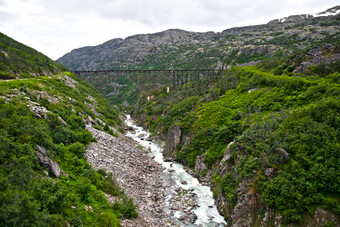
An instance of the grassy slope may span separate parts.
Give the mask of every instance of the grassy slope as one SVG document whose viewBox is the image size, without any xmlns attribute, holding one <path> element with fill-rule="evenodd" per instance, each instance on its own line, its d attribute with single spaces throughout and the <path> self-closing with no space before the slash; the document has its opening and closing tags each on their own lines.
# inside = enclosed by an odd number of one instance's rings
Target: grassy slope
<svg viewBox="0 0 340 227">
<path fill-rule="evenodd" d="M 65 71 L 67 69 L 65 67 L 55 62 L 46 56 L 35 50 L 16 41 L 2 33 L 0 33 L 0 79 L 12 78 L 19 77 L 31 77 L 35 75 L 55 74 L 61 71 Z"/>
<path fill-rule="evenodd" d="M 312 77 L 301 74 L 293 76 L 289 71 L 281 70 L 288 68 L 287 61 L 298 56 L 279 60 L 274 60 L 262 65 L 265 69 L 258 67 L 235 67 L 225 73 L 217 80 L 202 82 L 196 85 L 186 86 L 179 90 L 175 90 L 167 94 L 163 91 L 155 92 L 153 100 L 146 101 L 145 97 L 139 100 L 136 114 L 149 128 L 156 135 L 158 131 L 166 137 L 169 126 L 180 125 L 182 132 L 181 144 L 176 147 L 177 160 L 194 169 L 197 156 L 204 155 L 204 163 L 213 174 L 210 179 L 214 186 L 215 195 L 222 193 L 232 207 L 237 204 L 237 186 L 246 179 L 254 179 L 254 190 L 258 192 L 266 206 L 282 214 L 285 222 L 300 222 L 306 212 L 312 214 L 317 206 L 321 206 L 340 215 L 339 195 L 340 191 L 340 160 L 339 153 L 340 123 L 340 76 L 338 66 L 324 71 L 316 70 L 320 74 L 314 73 Z M 228 170 L 226 175 L 218 175 L 218 166 L 231 140 L 236 142 L 231 148 L 230 158 L 223 164 Z M 274 171 L 274 177 L 267 177 L 264 172 L 272 167 Z M 286 71 L 284 75 L 273 75 L 269 70 L 273 72 Z M 190 145 L 184 146 L 185 138 L 190 138 Z M 203 170 L 202 177 L 208 172 Z"/>
<path fill-rule="evenodd" d="M 0 81 L 0 204 L 0 226 L 65 226 L 69 224 L 73 226 L 118 226 L 120 216 L 132 217 L 136 215 L 133 202 L 124 193 L 114 181 L 111 175 L 102 170 L 96 171 L 91 168 L 84 156 L 85 150 L 88 144 L 95 140 L 85 126 L 83 119 L 91 117 L 98 122 L 97 129 L 106 129 L 110 134 L 118 136 L 108 126 L 118 128 L 121 123 L 119 119 L 119 113 L 113 109 L 105 98 L 90 86 L 81 81 L 71 73 L 62 73 L 58 75 L 43 76 L 31 78 Z M 20 53 L 13 62 L 2 62 L 2 68 L 8 76 L 23 69 L 27 72 L 39 73 L 40 71 L 57 72 L 61 66 L 50 61 L 46 70 L 43 65 L 35 65 L 36 59 L 44 59 L 49 62 L 47 57 L 40 55 L 35 55 L 37 52 L 6 37 L 14 46 L 6 46 L 7 50 L 15 50 L 7 53 Z M 55 161 L 68 176 L 62 176 L 58 179 L 51 174 L 46 175 L 46 170 L 40 165 L 36 149 L 37 145 L 44 147 L 47 151 L 48 157 Z M 49 112 L 41 114 L 42 118 L 37 117 L 31 110 L 29 106 L 45 107 Z M 104 193 L 116 196 L 120 202 L 109 204 Z M 85 103 L 91 104 L 94 108 Z"/>
</svg>

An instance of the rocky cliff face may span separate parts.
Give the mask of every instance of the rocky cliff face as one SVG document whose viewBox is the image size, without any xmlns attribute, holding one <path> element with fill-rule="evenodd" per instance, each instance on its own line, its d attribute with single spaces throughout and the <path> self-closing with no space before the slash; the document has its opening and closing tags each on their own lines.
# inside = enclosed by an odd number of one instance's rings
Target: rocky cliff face
<svg viewBox="0 0 340 227">
<path fill-rule="evenodd" d="M 91 47 L 85 47 L 74 50 L 60 58 L 58 61 L 72 70 L 88 70 L 111 69 L 119 69 L 136 68 L 136 64 L 141 69 L 143 63 L 151 56 L 156 54 L 161 56 L 166 53 L 167 49 L 176 49 L 178 44 L 183 45 L 188 45 L 203 41 L 204 40 L 209 41 L 215 33 L 196 33 L 175 29 L 171 29 L 169 30 L 152 34 L 141 34 L 128 37 L 125 39 L 113 39 L 97 46 Z"/>
<path fill-rule="evenodd" d="M 329 9 L 325 11 L 318 13 L 312 14 L 294 15 L 286 17 L 280 19 L 276 19 L 269 22 L 268 24 L 275 24 L 287 22 L 300 23 L 304 23 L 307 21 L 312 21 L 316 19 L 314 18 L 320 17 L 324 17 L 338 15 L 340 11 L 340 6 L 336 6 L 334 7 Z"/>
<path fill-rule="evenodd" d="M 169 160 L 174 158 L 174 153 L 176 149 L 176 146 L 180 144 L 181 140 L 181 129 L 179 125 L 177 125 L 170 128 L 169 128 L 166 142 L 165 147 L 163 153 L 165 159 L 169 159 Z"/>
</svg>

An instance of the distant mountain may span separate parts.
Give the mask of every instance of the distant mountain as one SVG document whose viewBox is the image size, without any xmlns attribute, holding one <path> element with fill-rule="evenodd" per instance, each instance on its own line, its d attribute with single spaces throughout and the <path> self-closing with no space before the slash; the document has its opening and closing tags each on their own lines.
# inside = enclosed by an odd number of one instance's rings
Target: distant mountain
<svg viewBox="0 0 340 227">
<path fill-rule="evenodd" d="M 152 34 L 143 34 L 131 36 L 125 39 L 114 39 L 97 46 L 91 47 L 85 47 L 74 50 L 60 58 L 57 61 L 73 70 L 88 70 L 111 69 L 145 69 L 178 67 L 178 60 L 177 56 L 185 51 L 189 50 L 189 47 L 193 47 L 192 52 L 185 54 L 190 55 L 195 55 L 199 52 L 193 49 L 198 45 L 201 46 L 201 43 L 211 43 L 212 40 L 216 39 L 216 33 L 212 32 L 208 33 L 200 33 L 192 32 L 176 29 L 171 29 L 169 30 Z M 199 65 L 198 61 L 195 67 Z"/>
<path fill-rule="evenodd" d="M 243 63 L 250 59 L 259 59 L 272 54 L 280 52 L 288 52 L 298 48 L 302 48 L 310 45 L 310 42 L 316 42 L 328 36 L 338 32 L 340 5 L 320 13 L 290 16 L 282 19 L 277 19 L 263 25 L 230 28 L 220 33 L 210 32 L 192 32 L 176 29 L 172 29 L 157 33 L 151 34 L 141 34 L 128 37 L 125 39 L 112 39 L 100 45 L 85 47 L 73 50 L 57 60 L 71 70 L 128 69 L 182 68 L 193 68 L 207 66 L 212 68 L 217 66 L 218 60 L 225 64 L 236 63 Z M 286 50 L 285 46 L 289 46 L 289 50 Z"/>
<path fill-rule="evenodd" d="M 336 6 L 334 7 L 322 12 L 314 14 L 311 14 L 315 17 L 324 16 L 328 16 L 332 15 L 334 16 L 340 13 L 340 6 Z"/>
<path fill-rule="evenodd" d="M 125 39 L 112 39 L 100 45 L 85 47 L 73 50 L 57 60 L 58 62 L 72 70 L 148 69 L 168 69 L 219 68 L 241 64 L 255 64 L 262 60 L 267 58 L 284 56 L 295 52 L 299 50 L 309 48 L 327 42 L 336 42 L 339 38 L 339 30 L 340 18 L 339 13 L 340 5 L 317 14 L 292 16 L 282 19 L 273 20 L 266 24 L 252 26 L 238 27 L 227 29 L 221 32 L 192 32 L 176 29 L 172 29 L 152 34 L 143 34 L 131 36 Z M 130 98 L 124 95 L 120 102 L 114 101 L 115 104 L 121 104 Z M 110 89 L 105 89 L 108 95 L 114 88 Z M 116 91 L 121 88 L 115 87 Z"/>
</svg>

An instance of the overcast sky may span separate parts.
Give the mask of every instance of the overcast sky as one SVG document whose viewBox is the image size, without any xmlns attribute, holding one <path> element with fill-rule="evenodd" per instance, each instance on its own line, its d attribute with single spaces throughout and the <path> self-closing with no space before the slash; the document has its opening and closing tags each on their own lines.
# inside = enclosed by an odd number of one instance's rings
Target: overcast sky
<svg viewBox="0 0 340 227">
<path fill-rule="evenodd" d="M 94 46 L 114 38 L 123 38 L 136 34 L 157 32 L 173 28 L 177 28 L 192 31 L 211 31 L 220 32 L 225 29 L 238 26 L 262 24 L 274 19 L 295 14 L 314 13 L 320 12 L 339 4 L 339 0 L 0 0 L 0 31 L 16 40 L 34 48 L 55 60 L 73 49 L 85 46 Z"/>
</svg>

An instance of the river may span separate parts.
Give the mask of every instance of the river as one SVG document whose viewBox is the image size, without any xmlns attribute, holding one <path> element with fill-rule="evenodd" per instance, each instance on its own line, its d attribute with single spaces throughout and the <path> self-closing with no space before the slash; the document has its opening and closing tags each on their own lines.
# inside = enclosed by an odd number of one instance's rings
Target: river
<svg viewBox="0 0 340 227">
<path fill-rule="evenodd" d="M 215 205 L 212 192 L 208 186 L 201 185 L 197 179 L 188 173 L 187 173 L 185 169 L 181 164 L 174 162 L 165 162 L 162 154 L 163 148 L 156 143 L 147 140 L 150 134 L 141 127 L 136 126 L 130 116 L 131 115 L 127 115 L 126 124 L 134 129 L 134 132 L 128 132 L 127 135 L 139 143 L 143 148 L 157 162 L 163 166 L 165 175 L 170 175 L 170 183 L 167 189 L 167 194 L 165 203 L 167 212 L 173 222 L 181 226 L 198 226 L 215 227 L 226 226 L 226 223 L 223 217 L 219 213 Z"/>
</svg>

